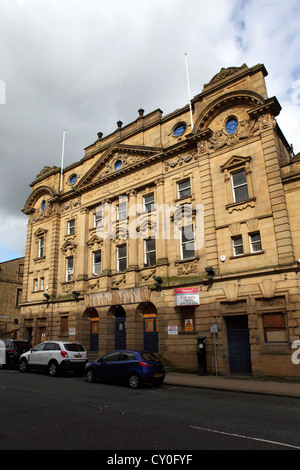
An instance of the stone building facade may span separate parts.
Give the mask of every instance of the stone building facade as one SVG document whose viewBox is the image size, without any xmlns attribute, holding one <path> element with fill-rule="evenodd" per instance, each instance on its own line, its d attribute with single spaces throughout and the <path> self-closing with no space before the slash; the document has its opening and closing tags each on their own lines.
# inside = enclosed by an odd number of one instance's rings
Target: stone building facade
<svg viewBox="0 0 300 470">
<path fill-rule="evenodd" d="M 0 263 L 0 338 L 21 338 L 20 333 L 20 307 L 19 305 L 22 299 L 22 289 L 24 265 L 24 258 L 22 257 Z"/>
<path fill-rule="evenodd" d="M 292 361 L 293 346 L 300 337 L 300 297 L 299 293 L 300 217 L 298 209 L 300 160 L 287 142 L 276 121 L 281 108 L 275 97 L 268 98 L 265 80 L 268 71 L 260 64 L 250 68 L 245 65 L 221 70 L 188 105 L 165 116 L 159 108 L 147 115 L 140 109 L 136 120 L 125 126 L 120 121 L 113 133 L 105 137 L 99 131 L 97 140 L 86 148 L 82 159 L 61 171 L 56 167 L 45 167 L 33 182 L 23 211 L 28 217 L 22 312 L 23 336 L 30 335 L 34 345 L 43 339 L 61 338 L 81 341 L 88 350 L 100 355 L 115 348 L 154 349 L 175 368 L 198 370 L 197 343 L 199 337 L 205 337 L 207 372 L 213 374 L 243 374 L 299 377 L 300 367 Z"/>
</svg>

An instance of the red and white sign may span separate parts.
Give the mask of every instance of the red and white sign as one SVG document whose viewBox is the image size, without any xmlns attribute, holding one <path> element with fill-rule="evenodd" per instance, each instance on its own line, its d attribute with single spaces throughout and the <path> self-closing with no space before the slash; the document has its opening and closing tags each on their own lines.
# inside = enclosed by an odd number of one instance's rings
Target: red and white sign
<svg viewBox="0 0 300 470">
<path fill-rule="evenodd" d="M 200 305 L 199 294 L 199 289 L 197 288 L 176 288 L 174 292 L 174 306 L 196 306 Z"/>
</svg>

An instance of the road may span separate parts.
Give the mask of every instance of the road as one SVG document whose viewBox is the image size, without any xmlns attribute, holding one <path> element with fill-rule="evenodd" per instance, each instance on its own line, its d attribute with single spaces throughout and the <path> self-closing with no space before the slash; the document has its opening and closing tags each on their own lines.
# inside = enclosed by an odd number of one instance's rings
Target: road
<svg viewBox="0 0 300 470">
<path fill-rule="evenodd" d="M 159 452 L 163 455 L 166 450 L 187 455 L 189 451 L 206 450 L 252 450 L 256 449 L 283 450 L 300 449 L 299 425 L 300 421 L 300 400 L 291 398 L 259 395 L 171 386 L 165 384 L 159 387 L 148 386 L 137 390 L 130 390 L 127 386 L 103 383 L 88 384 L 83 377 L 76 377 L 72 375 L 52 378 L 41 372 L 31 372 L 23 374 L 16 370 L 7 370 L 1 369 L 0 377 L 0 450 L 85 450 L 132 451 L 133 456 L 138 449 Z"/>
</svg>

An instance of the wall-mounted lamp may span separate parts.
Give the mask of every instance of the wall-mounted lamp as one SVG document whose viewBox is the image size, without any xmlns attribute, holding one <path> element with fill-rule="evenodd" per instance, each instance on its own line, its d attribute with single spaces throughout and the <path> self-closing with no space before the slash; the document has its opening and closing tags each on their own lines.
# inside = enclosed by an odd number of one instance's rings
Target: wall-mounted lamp
<svg viewBox="0 0 300 470">
<path fill-rule="evenodd" d="M 50 296 L 46 293 L 43 294 L 43 295 L 46 299 L 47 300 L 43 300 L 43 301 L 48 303 L 50 299 Z"/>
<path fill-rule="evenodd" d="M 72 295 L 77 302 L 79 299 L 80 293 L 77 291 L 72 291 Z"/>
<path fill-rule="evenodd" d="M 207 271 L 207 279 L 212 280 L 213 280 L 214 274 L 215 276 L 215 271 L 213 267 L 207 267 L 208 268 L 205 268 L 206 273 Z"/>
<path fill-rule="evenodd" d="M 156 282 L 155 281 L 155 285 L 157 289 L 157 291 L 159 291 L 160 293 L 161 289 L 161 285 L 163 282 L 162 278 L 159 276 L 153 276 L 153 278 Z"/>
</svg>

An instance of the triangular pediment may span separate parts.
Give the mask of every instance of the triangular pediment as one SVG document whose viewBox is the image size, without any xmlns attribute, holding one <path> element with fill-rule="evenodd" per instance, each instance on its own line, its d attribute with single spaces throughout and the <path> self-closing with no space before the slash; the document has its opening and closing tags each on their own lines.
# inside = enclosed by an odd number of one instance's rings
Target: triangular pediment
<svg viewBox="0 0 300 470">
<path fill-rule="evenodd" d="M 103 239 L 100 238 L 96 235 L 94 235 L 86 242 L 89 247 L 89 248 L 93 249 L 97 248 L 98 250 L 103 244 Z"/>
<path fill-rule="evenodd" d="M 236 167 L 243 166 L 244 166 L 249 162 L 251 161 L 251 157 L 250 156 L 246 157 L 238 156 L 232 156 L 225 164 L 221 166 L 221 171 L 230 170 Z"/>
<path fill-rule="evenodd" d="M 160 153 L 163 149 L 151 147 L 137 146 L 117 144 L 111 147 L 105 151 L 87 172 L 80 180 L 76 188 L 80 188 L 91 183 L 96 182 L 102 179 L 107 179 L 111 177 L 115 177 L 128 171 L 132 170 L 136 167 L 147 162 L 151 158 Z"/>
</svg>

